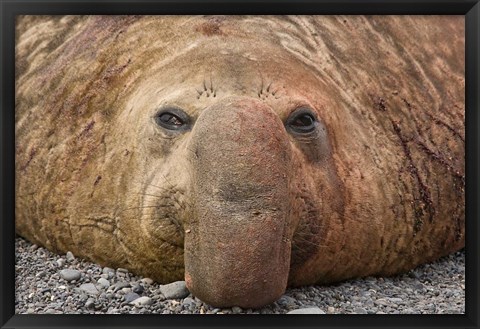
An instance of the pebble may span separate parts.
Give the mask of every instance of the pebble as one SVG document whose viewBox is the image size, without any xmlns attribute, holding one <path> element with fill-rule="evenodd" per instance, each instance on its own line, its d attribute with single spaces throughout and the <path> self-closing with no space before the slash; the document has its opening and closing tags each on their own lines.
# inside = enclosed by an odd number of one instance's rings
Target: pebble
<svg viewBox="0 0 480 329">
<path fill-rule="evenodd" d="M 95 301 L 93 299 L 89 298 L 85 303 L 85 307 L 88 309 L 91 309 L 95 307 Z"/>
<path fill-rule="evenodd" d="M 196 303 L 192 298 L 188 297 L 184 299 L 182 303 L 190 307 L 191 306 L 196 304 Z"/>
<path fill-rule="evenodd" d="M 142 294 L 144 290 L 144 287 L 142 285 L 138 284 L 136 284 L 132 289 L 133 292 L 140 294 Z"/>
<path fill-rule="evenodd" d="M 235 306 L 233 307 L 232 308 L 232 312 L 236 314 L 238 314 L 242 312 L 242 308 L 238 307 L 239 306 Z"/>
<path fill-rule="evenodd" d="M 65 280 L 71 282 L 69 281 L 77 280 L 81 278 L 81 272 L 77 270 L 69 269 L 64 269 L 60 271 L 60 276 Z"/>
<path fill-rule="evenodd" d="M 137 293 L 131 292 L 129 292 L 124 295 L 124 299 L 126 303 L 129 303 L 139 298 L 140 297 Z"/>
<path fill-rule="evenodd" d="M 93 283 L 87 283 L 80 285 L 79 289 L 89 294 L 93 294 L 95 295 L 99 293 L 98 289 L 97 289 Z"/>
<path fill-rule="evenodd" d="M 116 283 L 115 283 L 114 287 L 114 291 L 117 291 L 124 288 L 129 287 L 130 287 L 130 283 L 126 281 L 120 281 Z"/>
<path fill-rule="evenodd" d="M 61 258 L 57 260 L 56 259 L 56 263 L 58 267 L 62 267 L 64 266 L 66 261 L 64 260 L 66 259 Z"/>
<path fill-rule="evenodd" d="M 108 288 L 110 286 L 110 282 L 106 279 L 102 277 L 98 279 L 97 283 L 103 288 Z"/>
<path fill-rule="evenodd" d="M 317 307 L 309 307 L 311 308 L 306 308 L 298 309 L 287 312 L 287 314 L 324 314 L 326 313 L 319 308 Z"/>
<path fill-rule="evenodd" d="M 146 296 L 144 296 L 136 299 L 129 303 L 138 307 L 141 306 L 145 305 L 149 305 L 153 302 L 151 298 Z"/>
<path fill-rule="evenodd" d="M 140 282 L 142 282 L 148 285 L 152 285 L 154 282 L 152 279 L 148 278 L 144 278 L 140 280 L 142 281 Z"/>
<path fill-rule="evenodd" d="M 365 310 L 365 309 L 361 307 L 358 307 L 354 309 L 354 313 L 357 314 L 368 314 L 367 310 Z"/>
<path fill-rule="evenodd" d="M 163 295 L 168 299 L 179 299 L 187 297 L 189 294 L 185 281 L 177 281 L 172 283 L 160 286 L 160 290 Z"/>
<path fill-rule="evenodd" d="M 278 301 L 277 299 L 277 303 L 280 305 L 290 306 L 294 306 L 296 301 L 297 300 L 287 295 L 283 295 Z"/>
<path fill-rule="evenodd" d="M 66 261 L 71 262 L 72 262 L 76 259 L 75 258 L 72 252 L 68 251 L 66 254 Z"/>
</svg>

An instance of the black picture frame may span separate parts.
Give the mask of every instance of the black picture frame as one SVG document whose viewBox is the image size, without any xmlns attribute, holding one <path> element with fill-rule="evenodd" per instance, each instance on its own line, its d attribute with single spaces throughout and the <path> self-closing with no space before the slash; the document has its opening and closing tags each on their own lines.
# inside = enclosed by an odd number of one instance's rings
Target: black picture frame
<svg viewBox="0 0 480 329">
<path fill-rule="evenodd" d="M 388 327 L 403 328 L 478 328 L 480 311 L 478 282 L 479 268 L 478 184 L 479 180 L 479 101 L 480 3 L 476 0 L 396 0 L 392 1 L 382 0 L 301 0 L 225 1 L 215 0 L 147 0 L 67 1 L 1 0 L 1 40 L 1 84 L 0 89 L 1 109 L 0 113 L 1 133 L 0 152 L 1 156 L 0 171 L 1 193 L 0 198 L 1 224 L 0 263 L 0 328 L 187 328 L 191 327 L 216 328 L 232 327 L 273 328 L 319 327 L 326 328 Z M 14 28 L 15 16 L 22 14 L 47 14 L 51 15 L 70 14 L 383 14 L 420 14 L 465 15 L 466 21 L 466 213 L 466 312 L 462 315 L 308 315 L 299 316 L 279 315 L 239 315 L 217 316 L 176 315 L 16 315 L 14 311 L 15 292 L 14 247 L 15 232 L 14 225 L 15 192 L 14 187 L 14 107 L 15 99 L 14 92 L 15 72 L 14 47 L 15 43 Z"/>
</svg>

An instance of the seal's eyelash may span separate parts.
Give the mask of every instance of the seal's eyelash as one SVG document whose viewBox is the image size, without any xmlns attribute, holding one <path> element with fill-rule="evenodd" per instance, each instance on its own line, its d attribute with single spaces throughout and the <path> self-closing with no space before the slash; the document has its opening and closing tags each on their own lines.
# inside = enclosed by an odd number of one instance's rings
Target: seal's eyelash
<svg viewBox="0 0 480 329">
<path fill-rule="evenodd" d="M 217 89 L 215 89 L 213 84 L 213 80 L 210 76 L 210 80 L 208 84 L 206 79 L 203 80 L 203 89 L 201 90 L 196 89 L 197 93 L 198 93 L 197 98 L 197 99 L 201 99 L 199 98 L 204 95 L 207 97 L 211 97 L 209 96 L 216 97 L 217 93 Z"/>
<path fill-rule="evenodd" d="M 281 97 L 278 95 L 278 89 L 277 89 L 272 86 L 273 82 L 270 82 L 265 89 L 263 78 L 262 81 L 260 89 L 257 94 L 258 98 L 264 100 L 268 98 L 273 96 L 274 99 L 278 99 Z"/>
</svg>

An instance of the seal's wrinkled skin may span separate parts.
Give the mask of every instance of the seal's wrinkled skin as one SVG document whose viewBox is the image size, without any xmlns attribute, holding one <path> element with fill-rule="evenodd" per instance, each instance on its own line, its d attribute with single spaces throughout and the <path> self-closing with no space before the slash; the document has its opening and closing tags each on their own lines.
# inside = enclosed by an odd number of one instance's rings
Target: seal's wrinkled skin
<svg viewBox="0 0 480 329">
<path fill-rule="evenodd" d="M 359 276 L 396 274 L 464 247 L 464 18 L 452 16 L 414 16 L 184 17 L 76 16 L 28 17 L 17 19 L 16 50 L 16 233 L 55 252 L 71 252 L 105 266 L 125 268 L 163 283 L 185 279 L 190 290 L 202 300 L 216 306 L 260 307 L 279 298 L 288 286 L 333 282 Z"/>
</svg>

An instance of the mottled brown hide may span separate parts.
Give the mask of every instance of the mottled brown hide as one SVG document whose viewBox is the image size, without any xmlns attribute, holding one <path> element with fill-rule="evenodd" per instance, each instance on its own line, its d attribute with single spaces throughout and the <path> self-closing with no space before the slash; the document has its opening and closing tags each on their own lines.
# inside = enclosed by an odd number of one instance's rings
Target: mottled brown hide
<svg viewBox="0 0 480 329">
<path fill-rule="evenodd" d="M 22 16 L 17 19 L 16 52 L 16 230 L 19 235 L 59 253 L 68 251 L 108 267 L 123 267 L 163 283 L 184 279 L 194 295 L 216 306 L 260 307 L 280 297 L 287 286 L 334 282 L 352 277 L 396 274 L 464 247 L 465 131 L 464 16 L 64 16 Z"/>
</svg>

